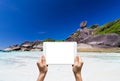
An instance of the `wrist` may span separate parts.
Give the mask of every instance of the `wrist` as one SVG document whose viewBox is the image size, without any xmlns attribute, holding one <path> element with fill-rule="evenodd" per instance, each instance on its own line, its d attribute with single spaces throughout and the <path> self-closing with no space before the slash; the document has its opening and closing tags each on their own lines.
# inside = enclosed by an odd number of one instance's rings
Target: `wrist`
<svg viewBox="0 0 120 81">
<path fill-rule="evenodd" d="M 76 81 L 82 81 L 81 73 L 76 73 L 75 76 Z"/>
<path fill-rule="evenodd" d="M 75 77 L 80 77 L 81 75 L 81 73 L 74 73 Z"/>
<path fill-rule="evenodd" d="M 40 73 L 38 77 L 37 81 L 43 81 L 45 77 L 46 74 L 42 73 Z"/>
<path fill-rule="evenodd" d="M 39 76 L 44 77 L 46 74 L 47 73 L 40 73 Z"/>
</svg>

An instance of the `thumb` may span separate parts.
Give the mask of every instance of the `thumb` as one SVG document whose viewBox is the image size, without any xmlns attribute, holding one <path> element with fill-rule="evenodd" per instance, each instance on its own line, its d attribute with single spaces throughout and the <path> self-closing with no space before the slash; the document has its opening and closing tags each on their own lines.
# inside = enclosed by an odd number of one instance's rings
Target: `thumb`
<svg viewBox="0 0 120 81">
<path fill-rule="evenodd" d="M 74 64 L 79 63 L 79 57 L 78 54 L 75 58 L 74 63 L 76 63 Z"/>
</svg>

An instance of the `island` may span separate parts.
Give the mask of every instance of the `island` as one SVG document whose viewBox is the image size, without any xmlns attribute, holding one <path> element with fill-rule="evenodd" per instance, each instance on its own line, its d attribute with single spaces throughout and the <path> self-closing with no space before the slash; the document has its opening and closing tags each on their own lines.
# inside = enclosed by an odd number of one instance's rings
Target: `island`
<svg viewBox="0 0 120 81">
<path fill-rule="evenodd" d="M 22 44 L 18 44 L 10 46 L 4 49 L 4 51 L 42 51 L 43 49 L 43 42 L 50 42 L 48 41 L 53 42 L 60 42 L 62 41 L 67 42 L 76 41 L 78 45 L 77 49 L 78 51 L 93 52 L 120 52 L 120 19 L 117 19 L 111 22 L 107 22 L 109 23 L 104 24 L 101 26 L 98 24 L 94 24 L 90 26 L 87 26 L 87 21 L 83 21 L 80 23 L 80 27 L 74 32 L 69 35 L 66 39 L 62 40 L 55 40 L 51 38 L 48 38 L 44 40 L 28 41 L 23 42 Z"/>
</svg>

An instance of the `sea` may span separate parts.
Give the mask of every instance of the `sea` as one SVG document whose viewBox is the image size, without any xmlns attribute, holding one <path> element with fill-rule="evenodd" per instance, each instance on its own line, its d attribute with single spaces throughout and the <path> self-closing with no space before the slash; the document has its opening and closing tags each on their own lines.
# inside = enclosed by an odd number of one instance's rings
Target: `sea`
<svg viewBox="0 0 120 81">
<path fill-rule="evenodd" d="M 39 74 L 39 72 L 36 63 L 40 57 L 43 53 L 42 51 L 16 51 L 6 52 L 0 51 L 0 81 L 36 81 Z M 82 58 L 83 62 L 84 62 L 82 70 L 82 77 L 83 81 L 120 81 L 120 53 L 114 53 L 96 52 L 78 52 L 78 53 Z M 48 71 L 44 81 L 75 81 L 74 75 L 72 71 L 72 65 L 48 65 Z"/>
</svg>

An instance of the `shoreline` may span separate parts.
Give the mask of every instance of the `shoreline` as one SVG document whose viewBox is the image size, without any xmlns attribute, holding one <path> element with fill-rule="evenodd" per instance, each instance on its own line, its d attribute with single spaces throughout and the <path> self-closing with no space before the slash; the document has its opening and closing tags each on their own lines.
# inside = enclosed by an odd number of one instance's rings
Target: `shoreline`
<svg viewBox="0 0 120 81">
<path fill-rule="evenodd" d="M 120 53 L 120 47 L 110 47 L 106 48 L 94 47 L 88 44 L 80 43 L 78 44 L 77 45 L 77 52 L 111 52 Z M 14 52 L 18 51 L 23 52 L 25 51 L 30 52 L 28 51 L 32 52 L 36 51 L 34 52 L 41 51 L 39 52 L 43 51 L 43 47 L 41 44 L 40 48 L 41 47 L 40 49 L 36 49 L 26 50 L 15 50 L 15 46 L 13 50 L 13 48 L 7 48 L 3 50 L 0 50 L 0 52 L 11 52 L 16 51 Z M 24 47 L 24 49 L 25 49 L 25 48 Z M 27 49 L 27 48 L 26 47 L 26 49 Z"/>
<path fill-rule="evenodd" d="M 120 48 L 98 48 L 96 47 L 97 48 L 93 47 L 91 48 L 87 47 L 89 48 L 85 47 L 87 48 L 82 48 L 78 47 L 77 50 L 79 52 L 113 52 L 120 53 Z"/>
<path fill-rule="evenodd" d="M 81 48 L 82 47 L 77 47 L 77 52 L 105 52 L 110 53 L 108 52 L 113 53 L 111 52 L 116 53 L 120 53 L 120 48 L 99 48 L 95 47 L 97 48 L 93 47 L 91 48 L 87 47 Z M 40 50 L 38 50 L 24 51 L 21 50 L 17 51 L 3 51 L 5 50 L 1 51 L 0 52 L 44 52 Z"/>
<path fill-rule="evenodd" d="M 86 44 L 81 44 L 83 43 L 77 45 L 77 51 L 80 52 L 115 52 L 120 53 L 120 48 L 118 47 L 114 47 L 104 48 L 94 47 L 90 45 Z"/>
</svg>

